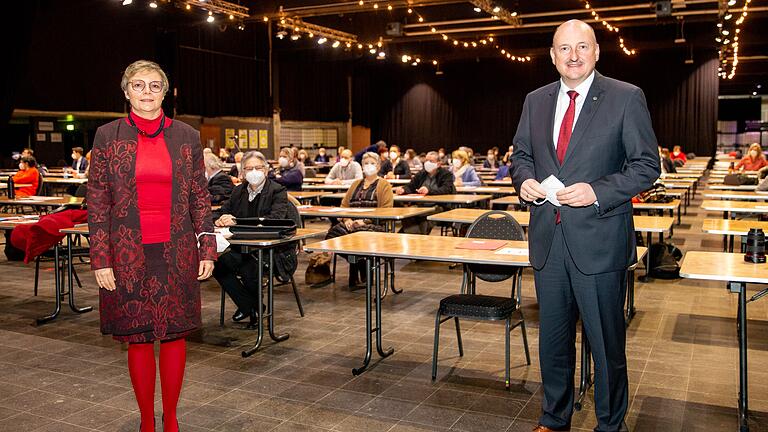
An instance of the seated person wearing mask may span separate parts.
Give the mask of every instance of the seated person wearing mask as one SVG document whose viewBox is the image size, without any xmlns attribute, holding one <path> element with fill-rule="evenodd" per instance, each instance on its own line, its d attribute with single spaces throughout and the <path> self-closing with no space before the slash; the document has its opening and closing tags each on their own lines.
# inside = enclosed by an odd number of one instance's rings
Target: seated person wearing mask
<svg viewBox="0 0 768 432">
<path fill-rule="evenodd" d="M 453 175 L 446 169 L 442 167 L 439 161 L 437 152 L 432 151 L 426 154 L 426 160 L 424 163 L 424 169 L 415 175 L 408 184 L 402 187 L 393 188 L 393 192 L 398 195 L 407 194 L 436 195 L 456 194 Z M 423 234 L 430 234 L 433 224 L 424 217 L 408 218 L 402 222 L 402 227 L 401 232 Z M 441 211 L 438 206 L 438 212 Z"/>
<path fill-rule="evenodd" d="M 289 200 L 285 187 L 268 178 L 269 164 L 262 154 L 256 151 L 250 151 L 244 154 L 242 161 L 243 182 L 234 188 L 230 199 L 224 202 L 220 211 L 221 216 L 214 222 L 217 227 L 227 227 L 235 225 L 237 217 L 261 217 L 269 219 L 286 219 L 299 220 L 298 211 Z M 261 289 L 261 283 L 258 279 L 258 263 L 256 257 L 251 254 L 243 253 L 241 248 L 233 245 L 228 251 L 219 256 L 214 268 L 213 276 L 232 299 L 238 308 L 232 318 L 236 322 L 250 316 L 250 327 L 255 325 L 259 312 L 255 290 Z M 275 276 L 282 280 L 289 280 L 297 268 L 297 249 L 294 243 L 275 249 Z"/>
<path fill-rule="evenodd" d="M 219 158 L 212 154 L 207 154 L 204 159 L 205 169 L 205 176 L 208 181 L 207 185 L 211 198 L 211 205 L 219 205 L 223 202 L 229 199 L 234 187 L 229 175 L 222 170 L 223 166 Z"/>
<path fill-rule="evenodd" d="M 274 176 L 274 180 L 285 187 L 289 191 L 301 191 L 304 176 L 298 167 L 293 155 L 294 154 L 294 150 L 290 148 L 282 148 L 279 154 L 279 171 Z"/>
<path fill-rule="evenodd" d="M 749 171 L 757 171 L 764 167 L 768 166 L 768 162 L 762 152 L 761 146 L 757 143 L 752 143 L 749 148 L 748 154 L 741 159 L 735 166 L 736 170 Z"/>
<path fill-rule="evenodd" d="M 377 153 L 369 152 L 363 156 L 363 171 L 366 177 L 354 181 L 351 185 L 342 201 L 342 207 L 393 207 L 393 196 L 391 184 L 378 176 L 381 161 Z M 384 227 L 375 223 L 371 220 L 362 218 L 358 219 L 343 218 L 328 231 L 326 239 L 338 237 L 358 231 L 384 231 Z M 358 273 L 361 282 L 365 283 L 366 263 L 360 258 L 356 264 L 350 264 L 349 286 L 352 287 L 358 284 Z"/>
<path fill-rule="evenodd" d="M 462 150 L 457 150 L 452 153 L 452 163 L 455 186 L 460 187 L 460 186 L 475 187 L 480 186 L 482 183 L 470 161 L 468 154 Z"/>
<path fill-rule="evenodd" d="M 74 174 L 85 173 L 88 167 L 88 163 L 87 159 L 83 156 L 83 152 L 84 152 L 82 147 L 73 147 L 71 157 L 73 161 L 71 168 L 67 169 L 67 172 Z"/>
<path fill-rule="evenodd" d="M 314 161 L 316 164 L 323 163 L 329 163 L 330 159 L 326 154 L 326 152 L 325 148 L 321 147 L 320 149 L 319 147 L 318 153 L 315 157 Z"/>
<path fill-rule="evenodd" d="M 303 149 L 299 149 L 298 152 L 297 157 L 298 161 L 302 163 L 305 167 L 308 166 L 313 166 L 314 164 L 313 160 L 309 158 L 307 151 Z"/>
<path fill-rule="evenodd" d="M 499 162 L 496 158 L 496 154 L 497 153 L 492 150 L 487 151 L 487 155 L 486 159 L 483 164 L 483 168 L 490 169 L 496 169 L 500 168 L 500 166 Z"/>
<path fill-rule="evenodd" d="M 379 175 L 387 179 L 410 179 L 411 177 L 410 169 L 408 163 L 400 158 L 400 151 L 398 146 L 394 145 L 390 147 L 389 160 L 384 160 L 381 164 L 381 168 Z"/>
<path fill-rule="evenodd" d="M 362 179 L 363 175 L 361 165 L 356 161 L 352 160 L 352 151 L 347 149 L 343 151 L 339 160 L 331 169 L 329 173 L 324 180 L 325 184 L 351 184 L 356 180 Z"/>
<path fill-rule="evenodd" d="M 37 191 L 40 179 L 40 175 L 37 166 L 35 158 L 32 156 L 22 156 L 19 161 L 19 171 L 12 177 L 15 185 L 25 184 L 30 186 L 15 188 L 15 194 L 17 198 L 22 197 L 34 196 Z"/>
<path fill-rule="evenodd" d="M 423 164 L 416 153 L 413 149 L 409 149 L 405 151 L 404 160 L 408 163 L 410 171 L 413 172 L 419 171 L 423 169 Z"/>
<path fill-rule="evenodd" d="M 683 166 L 687 161 L 687 156 L 682 152 L 681 147 L 682 146 L 677 145 L 673 147 L 673 151 L 671 155 L 671 158 L 673 162 L 674 162 L 676 166 Z"/>
</svg>

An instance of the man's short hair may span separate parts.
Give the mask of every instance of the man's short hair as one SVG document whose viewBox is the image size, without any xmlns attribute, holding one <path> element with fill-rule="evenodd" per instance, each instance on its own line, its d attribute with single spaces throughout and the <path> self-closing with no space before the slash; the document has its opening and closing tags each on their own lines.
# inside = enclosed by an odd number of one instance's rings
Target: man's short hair
<svg viewBox="0 0 768 432">
<path fill-rule="evenodd" d="M 82 155 L 84 151 L 82 147 L 73 147 L 72 150 L 73 151 Z"/>
</svg>

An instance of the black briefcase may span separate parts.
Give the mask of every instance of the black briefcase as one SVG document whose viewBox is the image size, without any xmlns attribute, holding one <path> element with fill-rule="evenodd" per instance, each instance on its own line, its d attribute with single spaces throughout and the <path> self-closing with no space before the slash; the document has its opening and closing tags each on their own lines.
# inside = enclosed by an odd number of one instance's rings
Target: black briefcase
<svg viewBox="0 0 768 432">
<path fill-rule="evenodd" d="M 229 227 L 233 239 L 244 240 L 268 240 L 288 238 L 296 235 L 296 224 L 293 220 L 285 219 L 245 218 L 236 218 L 236 225 Z"/>
</svg>

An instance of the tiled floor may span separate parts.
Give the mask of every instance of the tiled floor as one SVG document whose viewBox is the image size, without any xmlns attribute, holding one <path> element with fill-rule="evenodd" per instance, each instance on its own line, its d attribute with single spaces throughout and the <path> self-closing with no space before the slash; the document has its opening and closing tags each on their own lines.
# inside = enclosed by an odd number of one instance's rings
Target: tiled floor
<svg viewBox="0 0 768 432">
<path fill-rule="evenodd" d="M 398 261 L 398 284 L 405 292 L 384 299 L 384 343 L 394 345 L 396 353 L 357 378 L 350 373 L 364 355 L 363 291 L 349 291 L 344 283 L 315 289 L 302 284 L 307 255 L 303 254 L 297 276 L 307 315 L 301 319 L 288 287 L 276 289 L 277 330 L 291 333 L 290 339 L 277 345 L 269 340 L 252 358 L 242 359 L 240 351 L 255 340 L 255 334 L 228 320 L 233 308 L 229 304 L 225 329 L 218 326 L 220 289 L 214 280 L 203 284 L 204 330 L 190 341 L 187 373 L 179 411 L 183 431 L 420 431 L 424 430 L 499 431 L 528 431 L 536 424 L 541 398 L 538 359 L 538 315 L 530 271 L 525 273 L 523 294 L 533 365 L 525 366 L 519 329 L 512 332 L 512 392 L 503 390 L 503 330 L 496 324 L 463 322 L 464 358 L 459 358 L 450 322 L 442 333 L 438 381 L 430 382 L 430 368 L 435 306 L 441 297 L 458 290 L 461 271 L 444 264 Z M 124 347 L 99 333 L 97 312 L 76 316 L 66 308 L 55 322 L 37 327 L 31 322 L 52 308 L 52 275 L 50 264 L 43 265 L 41 295 L 32 297 L 33 267 L 0 259 L 0 431 L 136 431 L 138 416 L 129 381 Z M 723 284 L 684 280 L 636 283 L 638 314 L 627 331 L 631 399 L 627 422 L 632 431 L 735 431 L 738 382 L 735 316 L 736 296 L 728 293 Z M 750 406 L 752 410 L 751 431 L 768 431 L 768 298 L 749 305 Z M 699 232 L 704 213 L 697 198 L 672 239 L 685 250 L 720 250 L 720 238 Z M 83 268 L 80 272 L 85 287 L 78 292 L 81 305 L 98 305 L 95 279 Z M 589 430 L 596 425 L 589 397 L 585 409 L 574 414 L 573 425 L 579 430 Z M 480 286 L 483 292 L 508 293 L 508 285 Z M 157 385 L 157 425 L 162 408 Z M 340 260 L 339 273 L 345 275 L 347 266 Z"/>
</svg>

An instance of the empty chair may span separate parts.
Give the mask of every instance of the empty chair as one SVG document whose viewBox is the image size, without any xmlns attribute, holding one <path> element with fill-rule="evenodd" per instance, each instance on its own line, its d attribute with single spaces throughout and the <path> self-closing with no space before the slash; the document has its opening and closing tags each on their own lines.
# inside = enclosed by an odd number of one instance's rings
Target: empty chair
<svg viewBox="0 0 768 432">
<path fill-rule="evenodd" d="M 530 365 L 530 357 L 523 313 L 520 309 L 521 297 L 522 267 L 468 264 L 464 266 L 464 278 L 461 293 L 442 298 L 436 315 L 432 370 L 432 379 L 436 380 L 439 342 L 439 330 L 442 323 L 453 318 L 456 328 L 459 355 L 463 357 L 463 349 L 459 319 L 494 321 L 505 321 L 505 386 L 509 390 L 510 382 L 510 331 L 520 325 L 521 329 L 527 364 Z M 509 240 L 525 240 L 525 234 L 520 224 L 505 212 L 499 211 L 489 211 L 477 219 L 469 228 L 467 234 L 467 238 L 479 238 Z M 476 279 L 488 282 L 501 282 L 512 278 L 510 297 L 476 294 Z"/>
</svg>

